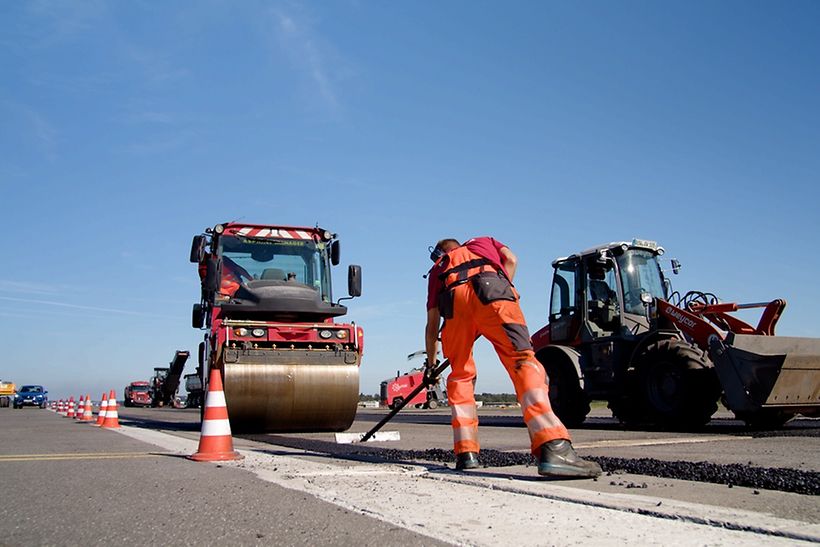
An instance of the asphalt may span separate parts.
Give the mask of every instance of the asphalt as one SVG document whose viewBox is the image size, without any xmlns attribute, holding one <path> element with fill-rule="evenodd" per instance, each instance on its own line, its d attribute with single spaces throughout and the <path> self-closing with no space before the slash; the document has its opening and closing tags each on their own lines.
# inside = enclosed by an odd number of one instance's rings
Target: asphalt
<svg viewBox="0 0 820 547">
<path fill-rule="evenodd" d="M 233 466 L 196 462 L 120 433 L 77 423 L 44 409 L 0 409 L 0 426 L 3 442 L 0 451 L 0 474 L 4 501 L 0 506 L 0 545 L 202 545 L 345 545 L 366 546 L 403 545 L 414 546 L 447 544 L 321 500 L 311 495 L 259 480 L 252 472 Z"/>
</svg>

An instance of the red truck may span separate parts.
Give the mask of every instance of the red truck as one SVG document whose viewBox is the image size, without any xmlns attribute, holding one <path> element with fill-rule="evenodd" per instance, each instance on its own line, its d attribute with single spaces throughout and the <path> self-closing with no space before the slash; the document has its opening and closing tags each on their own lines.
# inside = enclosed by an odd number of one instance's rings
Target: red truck
<svg viewBox="0 0 820 547">
<path fill-rule="evenodd" d="M 152 398 L 150 390 L 149 382 L 145 381 L 134 381 L 124 388 L 123 402 L 124 406 L 128 407 L 139 406 L 151 406 L 152 402 Z"/>
<path fill-rule="evenodd" d="M 332 296 L 331 267 L 340 264 L 340 245 L 336 235 L 319 227 L 294 227 L 228 222 L 207 229 L 193 239 L 190 258 L 198 267 L 202 289 L 201 302 L 193 307 L 192 326 L 206 331 L 199 350 L 202 387 L 207 394 L 210 370 L 222 371 L 226 404 L 232 430 L 271 432 L 343 431 L 349 428 L 355 416 L 359 394 L 359 371 L 364 343 L 363 330 L 353 322 L 336 322 L 348 309 Z M 361 267 L 352 264 L 348 269 L 348 293 L 351 298 L 361 295 Z"/>
<path fill-rule="evenodd" d="M 380 391 L 380 404 L 392 409 L 400 406 L 407 396 L 422 383 L 424 374 L 423 369 L 414 369 L 402 375 L 398 370 L 396 376 L 381 382 Z M 441 388 L 441 378 L 437 383 L 430 386 L 426 391 L 422 391 L 412 399 L 408 401 L 408 405 L 413 405 L 417 408 L 426 408 L 435 409 L 440 404 L 447 404 L 446 392 Z"/>
</svg>

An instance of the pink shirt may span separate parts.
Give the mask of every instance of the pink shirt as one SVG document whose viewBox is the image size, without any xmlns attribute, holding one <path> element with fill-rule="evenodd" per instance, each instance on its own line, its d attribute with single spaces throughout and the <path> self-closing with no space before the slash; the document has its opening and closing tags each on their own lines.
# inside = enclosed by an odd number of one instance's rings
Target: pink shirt
<svg viewBox="0 0 820 547">
<path fill-rule="evenodd" d="M 504 265 L 504 258 L 499 251 L 507 246 L 490 237 L 480 237 L 471 239 L 466 242 L 462 245 L 475 254 L 490 261 L 492 265 L 503 271 L 503 273 L 509 277 Z M 437 307 L 438 303 L 438 294 L 442 290 L 443 286 L 439 276 L 446 269 L 442 266 L 442 262 L 441 258 L 433 267 L 430 271 L 428 277 L 428 285 L 427 308 L 429 310 Z"/>
</svg>

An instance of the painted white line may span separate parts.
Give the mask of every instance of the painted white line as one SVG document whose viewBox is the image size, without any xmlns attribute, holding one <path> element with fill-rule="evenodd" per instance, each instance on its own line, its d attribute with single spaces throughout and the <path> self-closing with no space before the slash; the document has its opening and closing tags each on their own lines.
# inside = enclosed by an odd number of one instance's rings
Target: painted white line
<svg viewBox="0 0 820 547">
<path fill-rule="evenodd" d="M 624 440 L 605 440 L 586 443 L 573 443 L 573 447 L 580 449 L 623 447 L 635 447 L 659 445 L 691 444 L 696 443 L 723 442 L 739 440 L 743 440 L 747 441 L 753 438 L 749 436 L 712 436 L 708 437 L 695 437 L 652 439 Z"/>
</svg>

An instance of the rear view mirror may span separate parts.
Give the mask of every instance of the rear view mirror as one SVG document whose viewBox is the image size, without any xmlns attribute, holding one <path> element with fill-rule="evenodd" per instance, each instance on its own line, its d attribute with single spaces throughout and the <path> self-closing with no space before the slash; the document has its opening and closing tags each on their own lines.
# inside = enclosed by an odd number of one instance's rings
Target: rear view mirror
<svg viewBox="0 0 820 547">
<path fill-rule="evenodd" d="M 361 296 L 362 291 L 361 266 L 357 265 L 350 265 L 348 271 L 348 292 L 351 298 Z"/>
<path fill-rule="evenodd" d="M 332 242 L 330 250 L 331 262 L 334 266 L 340 264 L 340 242 L 337 240 Z"/>
<path fill-rule="evenodd" d="M 190 262 L 195 263 L 200 263 L 204 257 L 205 251 L 205 237 L 202 235 L 194 236 L 191 247 L 190 256 Z"/>
<path fill-rule="evenodd" d="M 192 327 L 196 329 L 202 328 L 204 319 L 202 307 L 200 304 L 194 304 L 192 311 Z"/>
<path fill-rule="evenodd" d="M 677 275 L 680 271 L 681 265 L 680 261 L 676 259 L 672 259 L 671 261 L 672 269 L 673 273 Z"/>
</svg>

